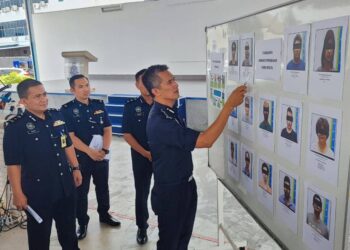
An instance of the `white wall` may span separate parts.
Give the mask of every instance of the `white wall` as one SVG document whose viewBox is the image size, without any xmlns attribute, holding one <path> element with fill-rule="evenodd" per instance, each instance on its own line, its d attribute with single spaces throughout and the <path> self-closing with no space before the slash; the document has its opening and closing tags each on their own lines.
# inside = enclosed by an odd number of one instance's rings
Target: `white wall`
<svg viewBox="0 0 350 250">
<path fill-rule="evenodd" d="M 34 14 L 33 19 L 34 30 L 39 68 L 40 79 L 44 81 L 49 80 L 64 79 L 64 59 L 60 56 L 62 51 L 81 50 L 88 50 L 98 58 L 98 63 L 91 63 L 90 74 L 133 74 L 138 70 L 151 64 L 160 63 L 168 64 L 174 74 L 190 75 L 197 74 L 204 75 L 206 71 L 206 42 L 205 27 L 252 13 L 288 1 L 284 0 L 179 0 L 162 0 L 145 2 L 125 4 L 122 11 L 102 13 L 100 7 L 90 8 L 61 12 Z"/>
</svg>

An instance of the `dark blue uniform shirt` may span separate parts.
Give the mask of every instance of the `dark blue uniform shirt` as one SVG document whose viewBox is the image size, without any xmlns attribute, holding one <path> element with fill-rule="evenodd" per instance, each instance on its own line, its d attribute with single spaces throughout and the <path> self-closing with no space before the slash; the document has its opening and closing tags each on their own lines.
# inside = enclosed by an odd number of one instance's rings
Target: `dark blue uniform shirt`
<svg viewBox="0 0 350 250">
<path fill-rule="evenodd" d="M 94 134 L 103 136 L 104 132 L 104 128 L 111 126 L 111 124 L 103 101 L 95 99 L 89 99 L 89 104 L 87 105 L 78 101 L 79 100 L 75 99 L 61 106 L 61 111 L 66 121 L 68 130 L 69 132 L 73 132 L 81 141 L 87 145 L 89 145 Z M 77 150 L 77 154 L 82 154 L 84 153 Z"/>
<path fill-rule="evenodd" d="M 74 188 L 74 184 L 71 169 L 68 164 L 65 152 L 65 148 L 72 145 L 63 117 L 59 111 L 51 109 L 46 111 L 44 120 L 27 111 L 5 123 L 5 132 L 3 142 L 4 159 L 6 165 L 21 165 L 21 185 L 30 205 L 37 205 L 44 204 L 50 201 L 54 202 L 64 196 L 70 196 Z"/>
<path fill-rule="evenodd" d="M 138 98 L 130 100 L 125 104 L 123 117 L 122 132 L 125 133 L 130 133 L 144 149 L 149 150 L 149 148 L 146 133 L 146 129 L 147 119 L 152 105 L 150 105 L 144 100 L 142 96 L 139 96 Z"/>
<path fill-rule="evenodd" d="M 156 102 L 154 102 L 149 115 L 147 125 L 147 134 L 152 156 L 155 185 L 160 184 L 177 184 L 188 180 L 193 171 L 193 165 L 191 152 L 195 147 L 199 132 L 193 130 L 186 127 L 178 117 L 176 108 L 171 108 Z"/>
</svg>

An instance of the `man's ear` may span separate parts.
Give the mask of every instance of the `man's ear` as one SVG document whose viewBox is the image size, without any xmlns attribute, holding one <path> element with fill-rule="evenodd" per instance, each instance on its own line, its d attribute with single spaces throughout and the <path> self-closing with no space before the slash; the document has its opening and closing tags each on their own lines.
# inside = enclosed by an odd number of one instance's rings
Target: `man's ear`
<svg viewBox="0 0 350 250">
<path fill-rule="evenodd" d="M 159 96 L 160 93 L 158 89 L 156 88 L 154 88 L 150 91 L 152 91 L 152 93 L 155 97 Z"/>
</svg>

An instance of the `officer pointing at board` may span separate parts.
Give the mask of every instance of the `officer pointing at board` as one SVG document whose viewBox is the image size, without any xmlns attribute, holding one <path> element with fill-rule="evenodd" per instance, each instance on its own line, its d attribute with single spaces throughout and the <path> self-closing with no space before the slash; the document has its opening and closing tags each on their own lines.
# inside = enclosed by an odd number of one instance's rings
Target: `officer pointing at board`
<svg viewBox="0 0 350 250">
<path fill-rule="evenodd" d="M 215 121 L 208 129 L 201 133 L 188 128 L 186 126 L 178 116 L 176 106 L 177 99 L 179 98 L 179 91 L 178 84 L 174 77 L 166 65 L 153 65 L 147 69 L 143 76 L 143 81 L 148 91 L 154 97 L 154 102 L 149 115 L 146 128 L 153 163 L 154 179 L 154 185 L 151 196 L 152 207 L 156 215 L 158 215 L 159 238 L 157 245 L 157 250 L 180 250 L 187 249 L 189 243 L 193 228 L 197 205 L 197 190 L 195 181 L 192 175 L 193 169 L 193 165 L 191 153 L 195 148 L 208 148 L 212 146 L 223 130 L 232 111 L 232 109 L 242 103 L 246 90 L 246 86 L 241 86 L 235 89 L 228 98 L 223 108 Z"/>
</svg>

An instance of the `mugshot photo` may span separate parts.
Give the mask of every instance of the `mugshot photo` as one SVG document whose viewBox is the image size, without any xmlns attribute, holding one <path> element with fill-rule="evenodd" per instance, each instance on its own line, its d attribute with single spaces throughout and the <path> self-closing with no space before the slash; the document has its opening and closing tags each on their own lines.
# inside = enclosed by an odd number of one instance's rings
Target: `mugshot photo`
<svg viewBox="0 0 350 250">
<path fill-rule="evenodd" d="M 233 142 L 234 141 L 229 141 L 228 150 L 229 155 L 229 159 L 230 163 L 231 163 L 235 166 L 237 166 L 238 152 L 238 147 L 237 143 Z"/>
<path fill-rule="evenodd" d="M 291 176 L 280 170 L 279 173 L 279 196 L 278 201 L 285 206 L 295 213 L 296 209 L 297 186 L 297 181 Z"/>
<path fill-rule="evenodd" d="M 274 102 L 275 101 L 262 98 L 260 98 L 259 119 L 259 128 L 267 131 L 272 133 L 273 131 L 274 125 L 273 120 L 274 122 L 274 111 L 275 113 L 274 106 Z"/>
<path fill-rule="evenodd" d="M 259 159 L 258 166 L 258 173 L 259 187 L 261 188 L 265 191 L 270 194 L 272 194 L 272 171 L 272 165 L 266 162 L 261 159 Z"/>
<path fill-rule="evenodd" d="M 243 121 L 249 124 L 252 124 L 253 120 L 253 106 L 254 108 L 253 97 L 251 96 L 246 96 L 244 97 L 243 106 L 242 117 L 242 121 Z"/>
<path fill-rule="evenodd" d="M 306 36 L 307 38 L 307 33 L 308 32 L 305 31 L 297 33 L 292 33 L 288 35 L 287 48 L 288 46 L 287 55 L 287 59 L 286 70 L 303 71 L 305 71 L 307 60 L 306 55 L 306 51 L 308 46 Z"/>
<path fill-rule="evenodd" d="M 281 107 L 281 120 L 280 122 L 282 129 L 280 133 L 280 136 L 286 139 L 295 143 L 298 143 L 298 136 L 300 123 L 299 118 L 300 109 L 299 107 L 295 107 L 288 105 L 282 104 Z"/>
<path fill-rule="evenodd" d="M 229 41 L 228 56 L 229 62 L 229 66 L 238 66 L 238 60 L 239 46 L 239 41 L 237 40 L 231 40 Z"/>
<path fill-rule="evenodd" d="M 329 235 L 331 220 L 331 213 L 332 205 L 330 200 L 320 194 L 316 192 L 310 188 L 307 188 L 307 210 L 306 223 L 318 234 L 328 240 L 329 240 Z"/>
<path fill-rule="evenodd" d="M 311 119 L 311 127 L 310 150 L 315 153 L 323 156 L 329 159 L 334 161 L 335 157 L 335 150 L 337 142 L 336 139 L 336 133 L 337 133 L 336 129 L 337 119 L 325 116 L 320 115 L 312 112 Z"/>
<path fill-rule="evenodd" d="M 230 115 L 231 116 L 235 118 L 239 117 L 238 116 L 238 108 L 236 107 L 234 107 Z"/>
<path fill-rule="evenodd" d="M 253 156 L 252 152 L 248 151 L 247 149 L 243 149 L 242 152 L 242 173 L 249 178 L 252 179 L 252 170 Z"/>
<path fill-rule="evenodd" d="M 342 32 L 343 26 L 329 28 L 321 29 L 317 30 L 315 34 L 314 61 L 314 65 L 313 70 L 317 72 L 340 72 L 341 68 L 341 60 L 343 55 L 341 53 L 341 49 L 342 43 L 341 45 L 342 37 L 343 33 Z"/>
<path fill-rule="evenodd" d="M 247 38 L 241 40 L 241 61 L 242 59 L 241 65 L 245 67 L 252 67 L 253 63 L 253 47 L 252 49 L 253 43 L 253 38 Z"/>
</svg>

